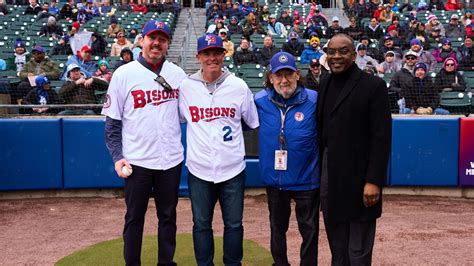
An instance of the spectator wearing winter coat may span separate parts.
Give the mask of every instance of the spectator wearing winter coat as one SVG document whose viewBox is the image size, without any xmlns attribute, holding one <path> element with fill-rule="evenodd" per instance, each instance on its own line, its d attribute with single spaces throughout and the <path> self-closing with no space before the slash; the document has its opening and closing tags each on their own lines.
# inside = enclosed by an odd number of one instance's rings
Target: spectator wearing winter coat
<svg viewBox="0 0 474 266">
<path fill-rule="evenodd" d="M 244 23 L 243 32 L 244 34 L 250 36 L 254 33 L 262 34 L 266 34 L 266 32 L 265 30 L 257 18 L 254 13 L 249 13 L 251 14 L 247 15 L 245 25 Z"/>
<path fill-rule="evenodd" d="M 463 37 L 466 35 L 466 31 L 465 27 L 461 24 L 459 22 L 459 17 L 457 14 L 453 14 L 450 19 L 449 24 L 445 26 L 445 34 L 446 38 L 455 39 Z"/>
<path fill-rule="evenodd" d="M 401 69 L 402 64 L 401 61 L 396 59 L 396 55 L 394 51 L 387 51 L 385 54 L 385 61 L 380 64 L 380 68 L 378 70 L 379 73 L 383 74 L 387 74 L 399 72 Z"/>
<path fill-rule="evenodd" d="M 23 42 L 20 38 L 16 40 L 15 44 L 14 53 L 6 62 L 9 70 L 16 70 L 16 72 L 20 72 L 24 66 L 30 59 L 31 55 L 30 54 L 26 49 L 26 45 L 24 41 Z"/>
<path fill-rule="evenodd" d="M 438 107 L 439 103 L 439 95 L 434 83 L 432 79 L 427 74 L 427 66 L 423 63 L 417 63 L 414 67 L 414 76 L 412 80 L 412 85 L 407 88 L 401 92 L 401 97 L 403 97 L 405 101 L 405 108 L 403 108 L 402 113 L 407 114 L 424 114 L 422 115 L 435 114 L 446 115 L 450 113 L 446 110 Z"/>
<path fill-rule="evenodd" d="M 312 37 L 309 42 L 309 44 L 304 50 L 301 55 L 300 63 L 303 64 L 308 64 L 310 63 L 312 59 L 318 59 L 322 56 L 323 52 L 320 48 L 320 39 L 317 37 Z"/>
<path fill-rule="evenodd" d="M 356 49 L 357 53 L 357 55 L 355 61 L 356 65 L 362 70 L 365 70 L 368 63 L 369 64 L 374 68 L 377 68 L 379 65 L 379 63 L 374 59 L 366 54 L 367 50 L 367 47 L 363 44 L 358 44 Z"/>
<path fill-rule="evenodd" d="M 440 48 L 437 48 L 433 50 L 432 54 L 435 59 L 438 63 L 444 62 L 447 58 L 456 58 L 456 52 L 452 49 L 451 42 L 450 40 L 446 38 L 446 39 L 443 40 L 442 45 Z"/>
<path fill-rule="evenodd" d="M 474 69 L 474 50 L 473 41 L 474 37 L 469 35 L 465 37 L 464 42 L 458 49 L 457 53 L 457 57 L 459 64 L 459 68 L 460 70 L 469 71 L 473 71 Z"/>
<path fill-rule="evenodd" d="M 226 51 L 225 53 L 225 57 L 232 57 L 234 53 L 234 43 L 228 39 L 227 30 L 223 28 L 219 30 L 219 36 L 223 41 L 223 46 Z"/>
<path fill-rule="evenodd" d="M 332 22 L 331 26 L 328 27 L 326 31 L 326 38 L 329 39 L 333 37 L 335 35 L 339 33 L 341 33 L 345 30 L 339 25 L 339 18 L 335 16 L 332 18 Z"/>
<path fill-rule="evenodd" d="M 232 8 L 226 10 L 227 14 L 226 13 L 227 18 L 231 18 L 231 20 L 234 16 L 237 20 L 237 22 L 238 22 L 245 17 L 244 16 L 240 9 L 239 10 L 240 4 L 237 2 L 235 2 Z"/>
<path fill-rule="evenodd" d="M 376 18 L 372 18 L 369 25 L 365 27 L 365 35 L 366 35 L 371 39 L 373 39 L 378 40 L 382 38 L 384 34 L 381 26 L 377 20 Z"/>
<path fill-rule="evenodd" d="M 404 55 L 405 62 L 401 70 L 395 73 L 390 82 L 389 90 L 396 92 L 401 93 L 401 91 L 406 90 L 412 85 L 412 80 L 414 76 L 414 67 L 417 61 L 417 55 L 414 51 L 409 51 Z"/>
<path fill-rule="evenodd" d="M 285 26 L 292 26 L 293 24 L 293 20 L 291 16 L 289 14 L 287 10 L 283 10 L 281 13 L 280 18 L 279 16 L 278 21 L 282 23 Z"/>
<path fill-rule="evenodd" d="M 249 2 L 249 0 L 243 0 L 242 6 L 241 4 L 239 8 L 239 9 L 241 13 L 245 16 L 249 15 L 250 13 L 254 13 L 255 11 L 255 10 Z"/>
<path fill-rule="evenodd" d="M 458 0 L 447 0 L 446 4 L 445 5 L 445 10 L 448 11 L 460 10 L 461 9 L 461 5 Z"/>
<path fill-rule="evenodd" d="M 110 38 L 115 38 L 119 31 L 124 31 L 124 29 L 119 25 L 118 24 L 118 19 L 114 16 L 113 15 L 110 19 L 110 24 L 108 28 L 107 29 L 106 36 Z"/>
<path fill-rule="evenodd" d="M 280 49 L 275 47 L 273 44 L 273 40 L 271 36 L 267 35 L 264 39 L 263 48 L 259 48 L 255 51 L 259 64 L 263 66 L 268 66 L 273 55 L 281 51 L 280 50 Z"/>
<path fill-rule="evenodd" d="M 404 43 L 403 39 L 399 37 L 400 35 L 399 30 L 396 25 L 393 25 L 393 24 L 388 27 L 387 28 L 387 33 L 379 42 L 379 47 L 386 46 L 385 42 L 387 41 L 387 37 L 390 37 L 392 44 L 391 44 L 393 47 L 403 49 L 404 45 Z"/>
<path fill-rule="evenodd" d="M 288 32 L 286 28 L 282 23 L 277 21 L 276 18 L 277 17 L 273 14 L 272 13 L 269 17 L 269 19 L 267 27 L 267 34 L 272 35 L 272 36 L 275 35 L 280 36 L 285 38 L 288 36 Z"/>
<path fill-rule="evenodd" d="M 391 22 L 393 17 L 394 15 L 395 17 L 395 12 L 392 11 L 392 6 L 389 4 L 387 4 L 384 8 L 380 15 L 379 20 L 381 22 Z"/>
<path fill-rule="evenodd" d="M 70 39 L 68 35 L 65 35 L 61 37 L 58 42 L 53 48 L 49 54 L 50 56 L 59 55 L 72 55 L 73 53 L 69 43 L 69 39 Z"/>
<path fill-rule="evenodd" d="M 120 60 L 115 64 L 114 69 L 115 70 L 116 70 L 121 66 L 131 62 L 134 60 L 133 57 L 133 53 L 130 48 L 124 47 L 120 53 L 120 57 L 122 59 Z"/>
<path fill-rule="evenodd" d="M 95 94 L 95 90 L 92 85 L 93 81 L 93 78 L 88 78 L 81 72 L 81 68 L 75 64 L 71 64 L 67 66 L 66 77 L 66 81 L 61 87 L 59 91 L 59 95 L 65 102 L 65 104 L 95 104 L 97 103 Z M 92 109 L 79 109 L 67 110 L 69 109 L 62 111 L 58 115 L 94 115 L 95 113 Z"/>
<path fill-rule="evenodd" d="M 306 88 L 314 90 L 319 92 L 320 87 L 319 85 L 321 80 L 325 78 L 329 77 L 329 75 L 328 71 L 324 68 L 322 66 L 319 61 L 319 59 L 311 59 L 310 64 L 308 72 L 304 79 L 304 85 Z"/>
<path fill-rule="evenodd" d="M 309 20 L 303 33 L 303 38 L 305 39 L 309 39 L 313 36 L 320 37 L 324 37 L 323 33 L 320 27 L 315 24 L 314 24 L 312 20 Z"/>
<path fill-rule="evenodd" d="M 30 90 L 24 98 L 22 102 L 23 105 L 41 105 L 62 104 L 63 102 L 62 100 L 56 92 L 56 91 L 51 89 L 49 79 L 45 76 L 39 76 L 35 77 L 35 82 L 36 86 Z M 40 108 L 36 107 L 32 108 L 32 112 L 40 114 L 46 113 L 53 114 L 57 113 L 60 110 L 56 108 Z"/>
<path fill-rule="evenodd" d="M 314 11 L 314 15 L 310 17 L 311 16 L 307 16 L 313 21 L 313 24 L 319 27 L 325 26 L 323 27 L 328 27 L 328 23 L 326 18 L 323 16 L 318 8 L 315 8 Z"/>
<path fill-rule="evenodd" d="M 96 72 L 95 72 L 93 76 L 99 78 L 100 78 L 110 83 L 112 77 L 112 73 L 109 69 L 109 63 L 104 59 L 100 59 L 98 63 L 98 68 Z"/>
<path fill-rule="evenodd" d="M 42 37 L 52 37 L 56 39 L 59 39 L 63 34 L 63 30 L 61 26 L 57 25 L 55 17 L 51 16 L 50 16 L 47 21 L 47 24 L 43 26 L 40 30 L 39 36 Z"/>
<path fill-rule="evenodd" d="M 386 55 L 387 52 L 390 51 L 394 52 L 396 57 L 395 59 L 398 61 L 399 60 L 401 60 L 403 54 L 402 49 L 398 48 L 400 47 L 395 47 L 394 44 L 393 37 L 389 35 L 385 35 L 381 42 L 382 44 L 382 46 L 380 48 L 380 52 Z"/>
<path fill-rule="evenodd" d="M 301 55 L 304 49 L 305 48 L 303 43 L 299 41 L 299 37 L 297 33 L 296 32 L 292 32 L 289 34 L 288 41 L 284 43 L 282 47 L 282 51 L 287 52 L 291 54 L 296 57 L 302 56 Z"/>
<path fill-rule="evenodd" d="M 110 55 L 111 56 L 119 56 L 124 48 L 133 49 L 133 44 L 126 38 L 125 33 L 124 31 L 119 31 L 117 34 L 117 40 L 116 42 L 112 44 Z"/>
<path fill-rule="evenodd" d="M 141 0 L 139 0 L 138 3 L 134 4 L 132 4 L 133 12 L 138 13 L 142 12 L 141 13 L 145 14 L 149 11 L 148 10 L 147 6 L 142 3 Z"/>
<path fill-rule="evenodd" d="M 416 52 L 417 56 L 417 62 L 420 63 L 424 63 L 427 67 L 427 71 L 436 73 L 437 71 L 437 61 L 429 51 L 425 51 L 421 45 L 422 45 L 420 40 L 418 39 L 414 39 L 410 41 L 410 47 L 411 45 L 410 51 Z"/>
<path fill-rule="evenodd" d="M 456 59 L 451 57 L 446 59 L 443 63 L 443 67 L 436 76 L 435 82 L 438 93 L 446 89 L 448 90 L 464 92 L 466 90 L 467 86 L 466 82 L 463 77 L 458 71 L 458 64 Z"/>
<path fill-rule="evenodd" d="M 444 4 L 442 0 L 430 0 L 429 5 L 429 9 L 430 11 L 437 10 L 445 10 L 445 8 Z"/>
<path fill-rule="evenodd" d="M 357 18 L 355 17 L 350 17 L 349 20 L 349 26 L 344 29 L 344 33 L 350 36 L 354 40 L 359 40 L 360 37 L 364 34 L 364 30 L 360 27 L 357 24 Z"/>
<path fill-rule="evenodd" d="M 52 0 L 50 3 L 50 4 L 48 8 L 48 12 L 52 15 L 56 17 L 58 17 L 59 13 L 59 7 L 57 5 L 57 0 Z"/>
<path fill-rule="evenodd" d="M 42 11 L 42 7 L 37 3 L 37 0 L 30 0 L 30 5 L 25 9 L 24 14 L 25 15 L 36 15 Z"/>
<path fill-rule="evenodd" d="M 363 35 L 360 40 L 360 43 L 364 44 L 367 48 L 367 55 L 371 57 L 379 62 L 383 62 L 384 60 L 384 55 L 385 54 L 381 53 L 380 49 L 373 47 L 372 43 L 368 36 L 364 35 Z"/>
<path fill-rule="evenodd" d="M 257 64 L 258 60 L 256 54 L 255 54 L 253 49 L 250 47 L 249 42 L 247 39 L 243 38 L 242 37 L 240 46 L 234 51 L 233 60 L 235 65 L 238 66 L 240 65 L 249 63 L 250 64 Z"/>
<path fill-rule="evenodd" d="M 425 26 L 425 31 L 429 34 L 433 31 L 439 29 L 440 33 L 440 34 L 443 38 L 445 35 L 445 30 L 444 26 L 440 23 L 436 15 L 432 14 L 428 16 L 428 21 Z"/>
<path fill-rule="evenodd" d="M 71 56 L 66 63 L 66 72 L 65 70 L 61 77 L 62 80 L 66 80 L 67 76 L 67 67 L 72 64 L 77 65 L 80 67 L 82 73 L 88 78 L 92 76 L 95 72 L 97 68 L 97 66 L 95 62 L 93 62 L 92 57 L 92 51 L 93 51 L 91 47 L 87 45 L 84 45 L 80 50 L 76 52 L 76 54 Z"/>
<path fill-rule="evenodd" d="M 49 18 L 51 16 L 55 17 L 54 16 L 53 14 L 49 13 L 49 3 L 45 2 L 44 4 L 43 2 L 41 13 L 40 11 L 37 15 L 37 20 L 41 20 L 45 18 Z"/>
<path fill-rule="evenodd" d="M 232 16 L 230 20 L 230 24 L 227 25 L 229 35 L 236 34 L 243 34 L 243 30 L 242 26 L 237 23 L 239 23 L 239 19 L 235 16 Z"/>
<path fill-rule="evenodd" d="M 423 23 L 419 22 L 414 30 L 408 34 L 407 39 L 410 40 L 417 39 L 421 42 L 421 46 L 422 46 L 424 50 L 428 50 L 432 47 L 431 46 L 429 42 L 429 38 L 428 35 L 425 30 L 425 26 Z M 411 46 L 409 42 L 408 45 L 407 49 L 410 49 Z"/>
</svg>

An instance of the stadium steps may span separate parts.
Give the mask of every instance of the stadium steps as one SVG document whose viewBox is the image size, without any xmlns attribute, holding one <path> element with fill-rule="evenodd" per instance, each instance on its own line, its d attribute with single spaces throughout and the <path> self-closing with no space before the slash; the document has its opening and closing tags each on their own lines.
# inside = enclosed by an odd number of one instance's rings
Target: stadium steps
<svg viewBox="0 0 474 266">
<path fill-rule="evenodd" d="M 173 37 L 173 40 L 170 47 L 167 58 L 171 61 L 181 66 L 187 74 L 195 73 L 200 68 L 200 64 L 195 57 L 197 46 L 197 38 L 205 33 L 205 21 L 206 23 L 205 9 L 201 8 L 195 8 L 191 10 L 190 8 L 183 8 L 180 14 Z M 181 56 L 182 51 L 185 46 L 183 41 L 185 36 L 186 28 L 189 20 L 190 22 L 190 40 L 188 40 L 188 50 L 186 54 L 186 62 L 185 66 Z"/>
</svg>

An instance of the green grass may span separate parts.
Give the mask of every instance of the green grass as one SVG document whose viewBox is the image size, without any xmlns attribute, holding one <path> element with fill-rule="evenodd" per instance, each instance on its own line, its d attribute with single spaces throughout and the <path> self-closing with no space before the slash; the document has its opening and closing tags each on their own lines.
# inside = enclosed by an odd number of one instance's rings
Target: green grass
<svg viewBox="0 0 474 266">
<path fill-rule="evenodd" d="M 123 238 L 113 240 L 104 241 L 73 253 L 59 260 L 56 264 L 57 266 L 66 265 L 124 265 L 123 254 Z M 256 243 L 250 240 L 244 240 L 244 252 L 243 265 L 271 265 L 273 261 L 270 252 Z M 177 234 L 177 245 L 175 259 L 178 265 L 195 265 L 192 237 L 192 234 Z M 143 240 L 142 253 L 141 260 L 143 265 L 156 265 L 157 261 L 157 243 L 156 236 L 145 236 Z M 222 237 L 215 237 L 215 256 L 214 260 L 216 265 L 223 265 L 222 260 L 223 253 L 222 250 Z"/>
</svg>

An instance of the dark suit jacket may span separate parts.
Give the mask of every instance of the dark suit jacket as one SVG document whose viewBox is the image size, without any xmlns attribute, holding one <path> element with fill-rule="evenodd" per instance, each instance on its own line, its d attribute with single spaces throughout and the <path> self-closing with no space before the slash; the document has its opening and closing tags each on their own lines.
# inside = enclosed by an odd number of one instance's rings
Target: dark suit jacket
<svg viewBox="0 0 474 266">
<path fill-rule="evenodd" d="M 372 183 L 382 187 L 386 184 L 388 162 L 391 145 L 391 117 L 388 99 L 388 92 L 385 82 L 380 78 L 367 74 L 356 67 L 337 99 L 330 116 L 330 125 L 324 125 L 318 122 L 318 136 L 322 136 L 322 125 L 328 132 L 328 213 L 329 220 L 335 222 L 344 222 L 358 220 L 372 220 L 381 216 L 382 207 L 381 200 L 374 206 L 367 208 L 363 206 L 363 189 L 366 182 Z M 327 94 L 330 77 L 321 80 L 320 89 L 320 95 L 318 99 L 318 121 L 323 121 L 322 111 L 322 105 Z"/>
</svg>

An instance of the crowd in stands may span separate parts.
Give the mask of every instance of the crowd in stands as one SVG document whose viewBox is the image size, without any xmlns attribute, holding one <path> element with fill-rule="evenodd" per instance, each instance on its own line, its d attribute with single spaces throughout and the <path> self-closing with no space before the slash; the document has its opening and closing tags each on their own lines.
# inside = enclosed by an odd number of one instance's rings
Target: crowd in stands
<svg viewBox="0 0 474 266">
<path fill-rule="evenodd" d="M 54 0 L 40 4 L 35 0 L 31 0 L 27 3 L 19 1 L 10 4 L 21 4 L 14 9 L 21 9 L 20 15 L 27 16 L 39 21 L 45 21 L 38 33 L 38 38 L 33 43 L 39 40 L 53 40 L 54 47 L 47 47 L 36 44 L 29 52 L 27 40 L 19 38 L 12 45 L 14 50 L 6 57 L 4 52 L 1 59 L 4 64 L 4 70 L 17 71 L 20 81 L 16 86 L 9 86 L 11 102 L 15 104 L 97 104 L 101 102 L 102 93 L 97 96 L 97 90 L 106 91 L 114 70 L 136 59 L 140 53 L 141 25 L 137 23 L 132 28 L 121 25 L 116 12 L 125 12 L 145 14 L 149 12 L 157 13 L 168 12 L 178 15 L 181 9 L 180 5 L 172 0 L 154 0 L 147 4 L 139 0 L 131 1 L 125 0 L 115 5 L 108 0 L 102 1 L 81 0 L 79 1 L 69 0 L 65 3 L 59 4 Z M 75 109 L 67 110 L 55 108 L 35 108 L 22 111 L 28 113 L 58 113 L 62 115 L 77 114 L 91 114 L 96 113 L 94 109 L 80 110 Z M 103 31 L 95 30 L 86 34 L 83 28 L 89 20 L 96 18 L 104 17 L 108 27 Z M 5 4 L 4 0 L 0 0 L 0 16 L 7 16 L 12 10 Z M 84 35 L 87 37 L 85 43 L 76 48 L 71 42 L 74 38 Z M 62 81 L 60 86 L 53 89 L 50 83 L 56 81 Z"/>
<path fill-rule="evenodd" d="M 237 67 L 246 64 L 257 64 L 267 66 L 271 57 L 279 51 L 285 51 L 298 58 L 299 64 L 306 65 L 308 70 L 305 84 L 312 89 L 318 89 L 318 81 L 328 70 L 324 46 L 331 37 L 339 33 L 345 33 L 352 37 L 358 45 L 355 52 L 357 66 L 367 72 L 388 79 L 390 90 L 406 101 L 400 108 L 400 112 L 406 113 L 404 107 L 417 114 L 417 106 L 408 106 L 417 102 L 412 100 L 413 95 L 419 93 L 419 84 L 435 98 L 444 90 L 463 91 L 470 89 L 460 71 L 474 71 L 473 37 L 474 22 L 471 11 L 460 6 L 457 0 L 449 0 L 445 5 L 441 0 L 419 1 L 416 5 L 408 1 L 398 4 L 392 2 L 383 5 L 379 0 L 358 0 L 345 10 L 349 17 L 349 26 L 343 28 L 338 17 L 327 18 L 321 6 L 314 3 L 305 4 L 306 12 L 296 9 L 292 10 L 290 5 L 261 5 L 248 0 L 242 2 L 214 1 L 206 10 L 206 32 L 215 34 L 221 37 L 227 50 L 226 54 Z M 46 22 L 38 36 L 51 37 L 57 42 L 47 55 L 38 56 L 43 48 L 39 46 L 28 52 L 24 40 L 17 40 L 11 56 L 6 59 L 7 69 L 19 71 L 22 81 L 12 94 L 13 103 L 23 99 L 32 88 L 26 77 L 30 75 L 44 76 L 51 80 L 70 78 L 68 67 L 72 65 L 78 66 L 84 78 L 99 77 L 107 81 L 115 69 L 137 58 L 140 51 L 140 27 L 134 27 L 125 29 L 115 15 L 117 11 L 138 12 L 180 12 L 180 6 L 172 0 L 153 0 L 149 3 L 124 0 L 119 4 L 114 4 L 107 0 L 100 2 L 86 0 L 76 1 L 70 0 L 61 6 L 54 0 L 39 5 L 36 0 L 30 0 L 23 13 L 45 18 Z M 71 50 L 70 39 L 82 32 L 81 28 L 91 17 L 106 17 L 109 25 L 105 32 L 92 31 L 90 45 L 85 45 Z M 70 56 L 62 70 L 52 58 L 58 55 Z M 440 21 L 437 16 L 440 10 L 450 11 L 449 22 Z M 72 21 L 66 31 L 57 21 Z M 0 2 L 0 15 L 7 15 L 8 9 Z M 255 38 L 264 38 L 260 45 L 255 43 Z M 121 57 L 112 64 L 107 59 Z M 433 114 L 437 106 L 431 106 Z M 276 39 L 285 41 L 276 44 Z M 100 58 L 100 63 L 94 57 Z"/>
<path fill-rule="evenodd" d="M 450 112 L 438 108 L 440 93 L 444 91 L 456 91 L 465 92 L 469 87 L 460 71 L 474 71 L 473 36 L 474 22 L 471 11 L 467 9 L 463 10 L 458 0 L 450 0 L 445 4 L 440 0 L 432 0 L 428 2 L 421 0 L 416 4 L 406 1 L 383 4 L 378 0 L 358 0 L 346 9 L 349 19 L 349 27 L 343 28 L 338 17 L 327 18 L 321 7 L 314 3 L 305 4 L 305 9 L 310 11 L 303 13 L 292 5 L 265 5 L 260 5 L 244 0 L 241 2 L 217 2 L 210 5 L 206 13 L 208 22 L 207 33 L 212 33 L 220 36 L 228 48 L 226 56 L 231 57 L 234 64 L 238 67 L 244 64 L 260 64 L 266 67 L 272 55 L 280 51 L 285 51 L 297 57 L 301 66 L 316 61 L 322 70 L 314 72 L 310 65 L 307 80 L 312 80 L 311 75 L 321 76 L 328 71 L 324 46 L 331 37 L 339 33 L 345 33 L 352 37 L 358 45 L 355 52 L 357 66 L 366 72 L 386 78 L 391 92 L 397 93 L 397 97 L 405 100 L 398 111 L 424 114 L 431 113 L 446 114 Z M 449 15 L 449 22 L 440 21 L 436 14 Z M 274 45 L 275 38 L 286 38 L 285 42 L 278 46 Z M 257 46 L 253 40 L 260 38 L 265 35 L 263 45 Z M 430 94 L 430 100 L 424 101 L 413 100 L 418 97 L 424 98 L 424 94 Z M 315 81 L 307 83 L 308 87 L 317 88 Z"/>
</svg>

